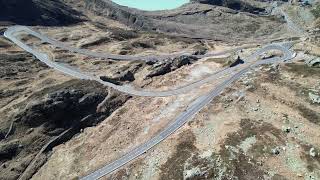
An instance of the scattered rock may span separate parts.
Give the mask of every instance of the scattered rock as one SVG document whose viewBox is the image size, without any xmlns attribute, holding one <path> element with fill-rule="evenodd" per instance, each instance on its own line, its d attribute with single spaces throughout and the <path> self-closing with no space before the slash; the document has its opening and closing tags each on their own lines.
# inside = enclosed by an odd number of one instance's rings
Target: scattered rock
<svg viewBox="0 0 320 180">
<path fill-rule="evenodd" d="M 310 156 L 315 157 L 317 156 L 317 153 L 316 149 L 312 147 L 311 149 L 310 147 L 309 154 Z"/>
<path fill-rule="evenodd" d="M 315 103 L 320 104 L 320 96 L 312 92 L 309 92 L 309 99 L 313 102 L 311 103 Z"/>
<path fill-rule="evenodd" d="M 276 155 L 280 154 L 280 147 L 275 147 L 275 148 L 271 150 L 272 154 Z"/>
<path fill-rule="evenodd" d="M 287 133 L 290 133 L 291 132 L 291 128 L 289 127 L 282 127 L 282 130 Z"/>
<path fill-rule="evenodd" d="M 240 64 L 243 64 L 245 62 L 239 57 L 241 56 L 237 56 L 237 57 L 234 62 L 230 62 L 232 63 L 228 66 L 233 67 L 234 67 Z"/>
<path fill-rule="evenodd" d="M 33 132 L 34 130 L 34 128 L 29 128 L 26 133 L 27 134 L 29 134 Z"/>
<path fill-rule="evenodd" d="M 312 59 L 308 61 L 305 61 L 306 64 L 310 67 L 315 67 L 320 68 L 320 58 L 315 58 L 317 59 Z"/>
</svg>

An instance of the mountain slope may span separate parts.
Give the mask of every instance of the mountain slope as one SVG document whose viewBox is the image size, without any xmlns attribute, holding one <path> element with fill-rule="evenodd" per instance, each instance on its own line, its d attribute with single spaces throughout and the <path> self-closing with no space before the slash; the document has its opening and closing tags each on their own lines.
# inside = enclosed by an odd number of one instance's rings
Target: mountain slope
<svg viewBox="0 0 320 180">
<path fill-rule="evenodd" d="M 119 5 L 108 0 L 85 0 L 86 10 L 90 10 L 98 15 L 113 19 L 136 29 L 148 31 L 151 31 L 193 38 L 199 38 L 221 40 L 239 40 L 249 38 L 263 38 L 263 36 L 270 36 L 270 35 L 284 30 L 283 22 L 275 18 L 273 19 L 269 17 L 260 16 L 254 12 L 265 11 L 259 7 L 255 8 L 244 3 L 243 3 L 238 7 L 233 7 L 234 9 L 216 5 L 212 5 L 207 3 L 189 3 L 177 9 L 166 11 L 157 11 L 151 12 L 134 9 Z"/>
<path fill-rule="evenodd" d="M 22 25 L 47 25 L 52 26 L 72 24 L 81 21 L 79 17 L 81 14 L 74 10 L 69 7 L 60 1 L 58 0 L 9 0 L 11 1 L 5 0 L 0 0 L 0 21 L 9 22 Z"/>
</svg>

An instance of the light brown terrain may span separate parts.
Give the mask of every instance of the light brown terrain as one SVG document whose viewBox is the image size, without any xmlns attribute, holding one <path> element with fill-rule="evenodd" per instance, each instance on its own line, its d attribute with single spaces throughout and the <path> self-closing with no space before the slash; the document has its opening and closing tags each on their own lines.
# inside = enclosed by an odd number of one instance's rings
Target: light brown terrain
<svg viewBox="0 0 320 180">
<path fill-rule="evenodd" d="M 161 30 L 140 29 L 135 25 L 125 23 L 120 19 L 111 18 L 104 13 L 98 14 L 96 9 L 87 8 L 86 3 L 92 3 L 97 1 L 80 1 L 64 0 L 67 6 L 78 12 L 76 23 L 49 26 L 41 23 L 32 24 L 32 28 L 50 37 L 72 46 L 103 52 L 125 55 L 174 53 L 182 50 L 193 53 L 220 52 L 244 46 L 243 50 L 212 58 L 194 59 L 186 56 L 186 62 L 178 58 L 173 63 L 167 62 L 156 64 L 139 61 L 130 62 L 93 58 L 59 49 L 46 44 L 31 36 L 22 36 L 24 40 L 47 53 L 56 61 L 90 73 L 115 83 L 153 90 L 164 90 L 188 84 L 230 65 L 239 56 L 244 59 L 267 42 L 278 42 L 282 40 L 296 40 L 293 49 L 298 53 L 292 64 L 265 65 L 252 70 L 226 89 L 206 107 L 196 114 L 192 120 L 168 138 L 137 159 L 102 179 L 252 179 L 320 179 L 320 72 L 319 63 L 311 67 L 304 62 L 317 58 L 320 54 L 316 24 L 317 16 L 309 10 L 317 6 L 303 8 L 297 4 L 286 5 L 285 9 L 296 23 L 303 25 L 308 34 L 304 37 L 300 38 L 288 28 L 281 17 L 272 16 L 265 17 L 249 12 L 225 7 L 200 4 L 192 6 L 192 12 L 209 8 L 210 12 L 223 13 L 219 18 L 231 20 L 226 23 L 217 24 L 216 28 L 222 30 L 212 39 L 198 39 L 189 36 L 190 31 L 177 31 L 178 35 Z M 75 79 L 49 68 L 32 56 L 1 36 L 0 41 L 0 131 L 0 179 L 77 179 L 111 162 L 158 133 L 180 113 L 184 111 L 194 99 L 205 94 L 228 77 L 222 77 L 185 94 L 167 97 L 137 97 L 118 92 L 93 81 Z M 189 6 L 170 12 L 169 20 L 175 23 Z M 245 22 L 251 33 L 238 32 L 237 28 L 241 29 L 243 24 L 236 25 L 239 19 Z M 192 25 L 192 18 L 196 19 L 201 17 L 191 16 L 183 20 L 186 28 Z M 298 13 L 301 7 L 313 18 L 304 18 Z M 257 7 L 270 7 L 269 3 L 254 1 Z M 11 23 L 5 22 L 1 24 L 1 33 L 15 21 Z M 265 56 L 280 56 L 275 52 L 271 52 Z M 257 28 L 255 17 L 260 20 Z M 209 20 L 218 20 L 210 15 Z M 231 24 L 235 28 L 229 31 Z M 152 16 L 157 16 L 156 12 Z"/>
</svg>

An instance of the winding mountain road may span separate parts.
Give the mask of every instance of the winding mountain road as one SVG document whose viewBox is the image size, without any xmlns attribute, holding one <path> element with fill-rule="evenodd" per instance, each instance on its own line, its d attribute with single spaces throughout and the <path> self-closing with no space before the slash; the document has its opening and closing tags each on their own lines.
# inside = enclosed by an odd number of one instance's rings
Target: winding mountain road
<svg viewBox="0 0 320 180">
<path fill-rule="evenodd" d="M 206 95 L 198 98 L 184 111 L 163 130 L 157 135 L 152 138 L 143 144 L 130 151 L 118 159 L 103 167 L 80 179 L 82 180 L 89 180 L 98 179 L 114 171 L 133 160 L 147 151 L 165 139 L 172 134 L 186 123 L 198 112 L 208 104 L 216 97 L 223 92 L 224 89 L 240 78 L 240 77 L 251 69 L 259 65 L 266 64 L 271 64 L 283 62 L 288 61 L 293 58 L 294 58 L 295 54 L 287 49 L 280 45 L 271 45 L 277 48 L 279 50 L 284 50 L 284 56 L 280 58 L 278 57 L 266 59 L 262 61 L 258 61 L 253 64 L 248 66 L 244 68 L 216 87 L 209 93 Z M 257 55 L 264 52 L 263 50 L 255 52 L 256 56 Z M 265 49 L 269 50 L 268 45 Z"/>
<path fill-rule="evenodd" d="M 211 74 L 205 78 L 174 89 L 164 90 L 166 91 L 147 90 L 134 88 L 131 86 L 125 85 L 123 86 L 104 81 L 99 78 L 89 74 L 81 71 L 50 60 L 49 56 L 34 49 L 20 40 L 17 36 L 23 33 L 26 34 L 32 35 L 38 38 L 43 42 L 49 43 L 56 47 L 73 52 L 80 53 L 88 56 L 111 59 L 133 61 L 137 60 L 148 61 L 159 61 L 172 58 L 179 56 L 186 55 L 185 53 L 177 53 L 173 55 L 144 56 L 128 56 L 98 53 L 82 49 L 73 48 L 66 45 L 58 41 L 49 38 L 27 27 L 23 26 L 11 26 L 4 32 L 4 36 L 9 39 L 23 49 L 37 57 L 41 61 L 50 67 L 56 69 L 56 70 L 79 79 L 93 80 L 124 93 L 137 96 L 159 97 L 170 96 L 186 93 L 191 91 L 215 79 L 222 77 L 227 74 L 229 74 L 239 67 L 226 68 Z M 217 53 L 211 53 L 203 55 L 195 55 L 195 57 L 200 58 L 225 55 L 232 52 L 240 50 L 242 48 L 236 48 L 234 49 Z M 253 60 L 253 58 L 248 58 L 249 61 Z"/>
<path fill-rule="evenodd" d="M 57 41 L 48 38 L 24 26 L 13 26 L 6 31 L 4 35 L 23 49 L 37 57 L 41 61 L 45 63 L 50 67 L 69 75 L 82 79 L 95 80 L 105 85 L 126 93 L 141 96 L 161 96 L 176 95 L 196 88 L 214 79 L 229 74 L 233 74 L 207 94 L 198 98 L 184 111 L 180 114 L 164 129 L 160 133 L 149 140 L 123 155 L 120 158 L 80 179 L 87 180 L 97 179 L 116 170 L 120 167 L 128 163 L 144 153 L 168 137 L 186 123 L 198 112 L 216 97 L 223 92 L 224 89 L 240 78 L 240 77 L 251 69 L 263 64 L 270 64 L 283 62 L 291 60 L 296 54 L 288 49 L 287 45 L 273 44 L 268 45 L 255 52 L 250 56 L 246 58 L 245 64 L 231 68 L 227 68 L 213 74 L 207 78 L 204 79 L 174 90 L 161 92 L 137 90 L 123 86 L 118 86 L 108 82 L 105 82 L 93 76 L 60 64 L 50 60 L 48 55 L 35 50 L 15 37 L 22 32 L 33 35 L 41 39 L 41 40 L 70 51 L 96 57 L 101 57 L 119 60 L 139 60 L 152 61 L 161 60 L 181 55 L 185 55 L 185 53 L 178 53 L 173 55 L 155 56 L 122 56 L 107 54 L 103 54 L 69 47 Z M 258 61 L 259 57 L 270 50 L 276 50 L 281 51 L 283 55 L 279 57 L 270 58 Z M 209 57 L 215 54 L 203 55 Z M 239 70 L 236 73 L 235 70 Z"/>
</svg>

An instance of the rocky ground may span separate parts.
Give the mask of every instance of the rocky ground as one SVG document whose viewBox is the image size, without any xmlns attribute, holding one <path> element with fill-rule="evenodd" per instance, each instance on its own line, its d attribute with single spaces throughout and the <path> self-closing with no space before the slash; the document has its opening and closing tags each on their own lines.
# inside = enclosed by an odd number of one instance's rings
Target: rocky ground
<svg viewBox="0 0 320 180">
<path fill-rule="evenodd" d="M 306 28 L 308 36 L 297 41 L 294 48 L 298 53 L 294 63 L 260 67 L 248 73 L 235 83 L 177 132 L 138 159 L 105 178 L 112 179 L 320 179 L 320 173 L 320 113 L 319 52 L 317 39 L 315 7 L 290 6 L 286 9 L 297 23 Z M 75 79 L 51 69 L 1 36 L 0 41 L 0 113 L 1 117 L 0 134 L 0 179 L 75 179 L 87 174 L 113 160 L 156 134 L 169 123 L 197 97 L 206 93 L 225 78 L 218 79 L 189 93 L 172 97 L 132 97 L 102 86 L 96 82 Z M 36 38 L 28 36 L 20 36 L 27 42 L 47 53 L 58 62 L 83 70 L 110 82 L 130 85 L 140 88 L 163 90 L 183 85 L 206 77 L 211 73 L 234 64 L 239 54 L 243 59 L 257 49 L 256 45 L 297 35 L 288 30 L 280 16 L 265 17 L 264 13 L 271 7 L 266 2 L 250 1 L 198 1 L 204 4 L 192 3 L 175 10 L 167 12 L 143 12 L 122 7 L 98 0 L 75 1 L 69 0 L 46 3 L 33 0 L 31 5 L 37 7 L 39 14 L 25 17 L 32 19 L 22 20 L 34 29 L 69 45 L 101 52 L 108 52 L 125 55 L 174 53 L 182 50 L 196 54 L 221 51 L 247 45 L 243 51 L 231 53 L 220 57 L 199 59 L 187 55 L 158 63 L 132 62 L 118 62 L 106 59 L 98 59 L 68 52 L 41 42 Z M 0 19 L 2 33 L 9 24 L 19 23 L 19 16 L 1 11 L 6 19 Z M 49 21 L 55 24 L 46 24 L 48 19 L 61 19 L 59 14 L 68 17 L 68 21 Z M 298 12 L 302 7 L 309 17 L 301 16 Z M 0 0 L 0 5 L 13 6 Z M 280 55 L 274 52 L 265 56 Z M 200 39 L 194 35 L 203 35 Z"/>
</svg>

